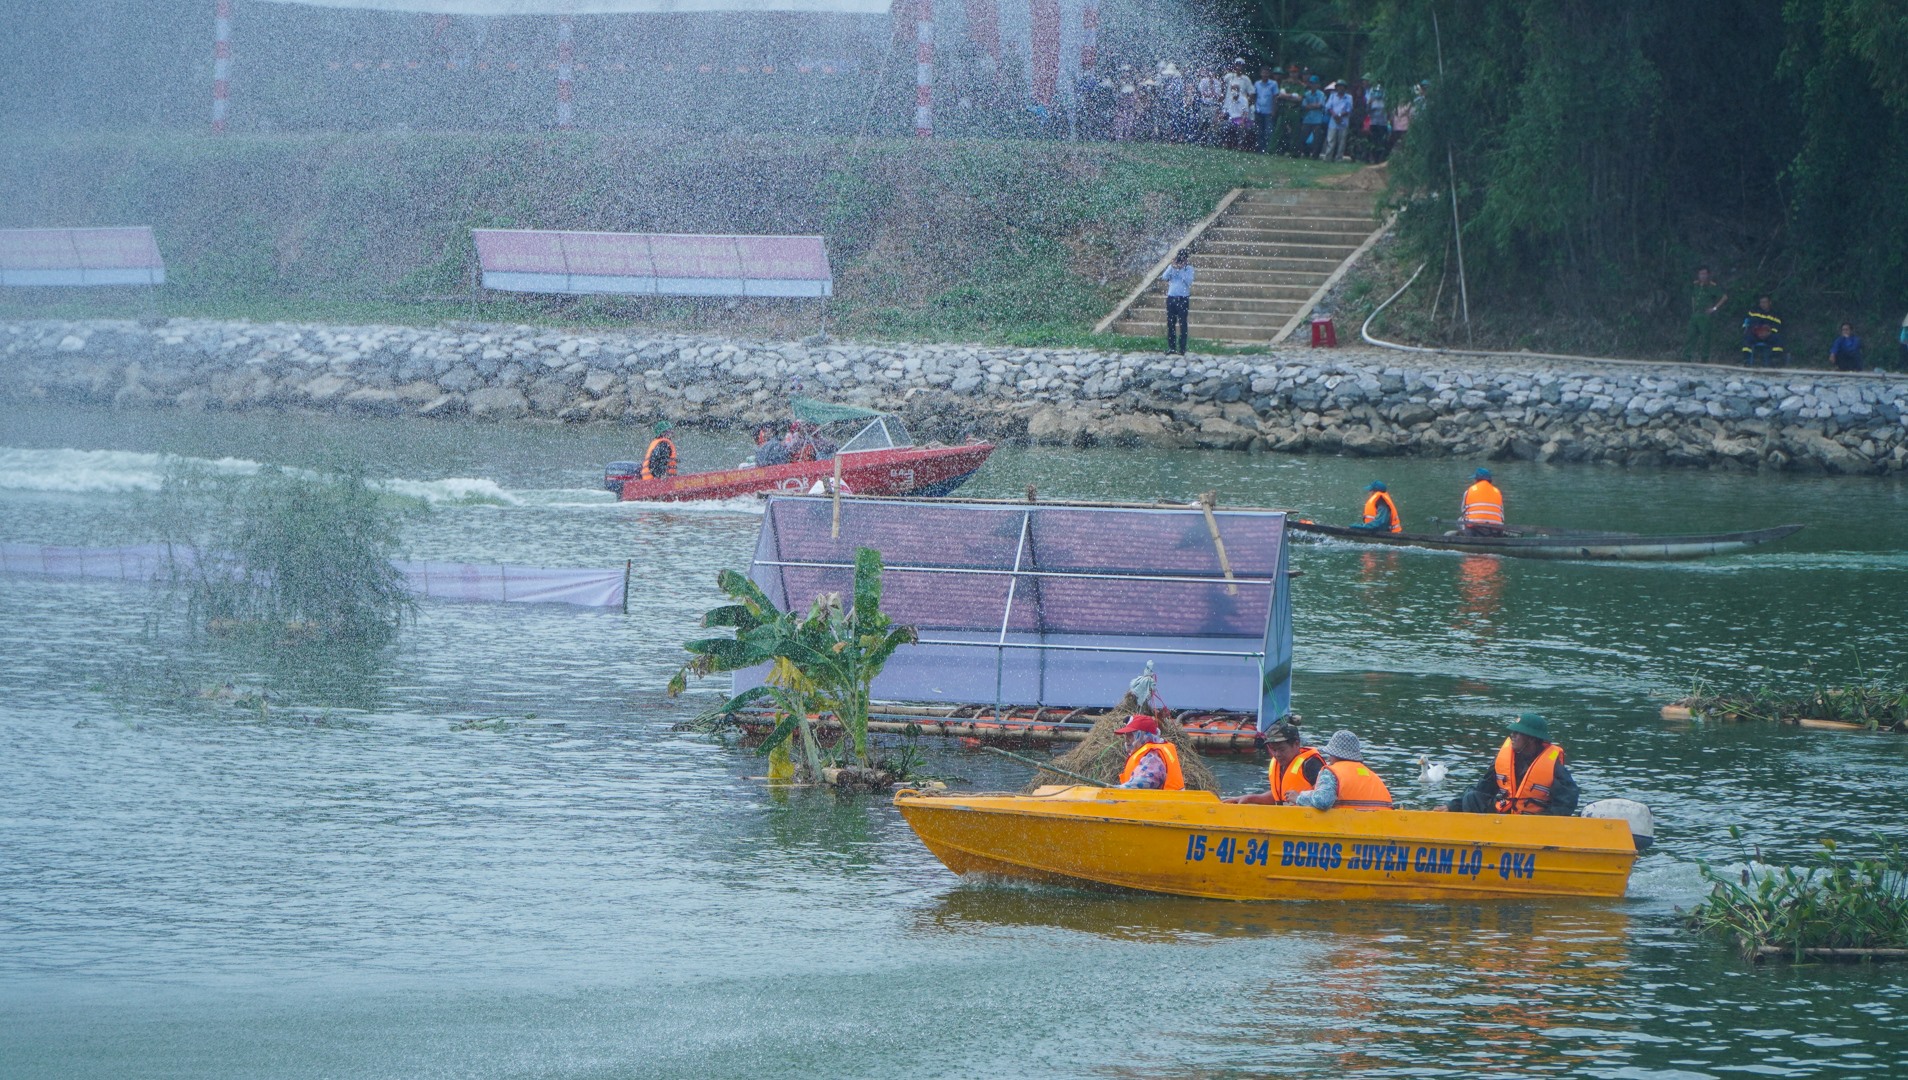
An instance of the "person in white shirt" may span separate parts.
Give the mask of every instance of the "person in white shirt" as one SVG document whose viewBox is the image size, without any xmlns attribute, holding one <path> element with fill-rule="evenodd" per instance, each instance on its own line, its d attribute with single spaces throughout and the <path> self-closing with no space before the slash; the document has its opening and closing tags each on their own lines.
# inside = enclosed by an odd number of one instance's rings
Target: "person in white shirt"
<svg viewBox="0 0 1908 1080">
<path fill-rule="evenodd" d="M 1246 74 L 1243 60 L 1235 60 L 1224 78 L 1224 100 L 1223 104 L 1226 126 L 1223 138 L 1224 145 L 1233 148 L 1244 148 L 1247 142 L 1246 129 L 1253 98 L 1253 83 Z"/>
<path fill-rule="evenodd" d="M 1345 142 L 1348 131 L 1353 104 L 1351 95 L 1341 83 L 1335 82 L 1328 88 L 1331 92 L 1327 99 L 1326 108 L 1328 124 L 1324 151 L 1319 155 L 1322 161 L 1335 161 L 1343 159 Z"/>
<path fill-rule="evenodd" d="M 1166 284 L 1167 294 L 1166 298 L 1168 353 L 1186 353 L 1189 322 L 1190 289 L 1195 278 L 1195 270 L 1189 264 L 1190 251 L 1182 248 L 1175 256 L 1172 263 L 1159 277 Z"/>
<path fill-rule="evenodd" d="M 1275 117 L 1281 88 L 1271 67 L 1261 66 L 1258 80 L 1253 83 L 1254 102 L 1253 107 L 1253 119 L 1255 123 L 1256 151 L 1262 154 L 1272 153 L 1275 140 Z"/>
</svg>

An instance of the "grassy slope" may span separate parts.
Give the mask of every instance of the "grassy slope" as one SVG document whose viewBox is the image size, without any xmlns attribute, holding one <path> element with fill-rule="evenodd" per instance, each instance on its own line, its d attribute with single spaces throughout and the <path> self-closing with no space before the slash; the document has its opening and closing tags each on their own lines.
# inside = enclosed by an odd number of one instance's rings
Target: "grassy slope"
<svg viewBox="0 0 1908 1080">
<path fill-rule="evenodd" d="M 456 318 L 577 324 L 628 323 L 765 332 L 813 332 L 814 306 L 490 295 L 470 303 L 471 227 L 533 227 L 672 232 L 821 233 L 827 236 L 837 275 L 829 328 L 850 336 L 1056 344 L 1079 341 L 1139 278 L 1159 251 L 1236 186 L 1301 185 L 1343 168 L 1177 146 L 1005 141 L 730 138 L 665 143 L 633 135 L 337 134 L 211 138 L 150 135 L 9 139 L 0 158 L 0 226 L 151 223 L 168 261 L 170 283 L 153 296 L 18 295 L 0 298 L 0 314 L 146 313 L 280 319 L 423 321 Z"/>
</svg>

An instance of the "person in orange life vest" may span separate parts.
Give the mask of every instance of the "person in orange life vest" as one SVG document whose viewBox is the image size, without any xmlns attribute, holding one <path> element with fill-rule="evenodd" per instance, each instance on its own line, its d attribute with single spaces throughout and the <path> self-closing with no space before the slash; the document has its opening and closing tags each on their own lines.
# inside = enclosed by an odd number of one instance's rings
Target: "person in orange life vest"
<svg viewBox="0 0 1908 1080">
<path fill-rule="evenodd" d="M 1222 801 L 1238 804 L 1283 804 L 1300 793 L 1312 790 L 1325 766 L 1324 759 L 1317 750 L 1301 746 L 1298 725 L 1288 718 L 1274 722 L 1263 737 L 1272 758 L 1268 770 L 1269 789 L 1265 792 L 1231 797 Z"/>
<path fill-rule="evenodd" d="M 1502 536 L 1506 522 L 1503 493 L 1493 484 L 1491 471 L 1486 468 L 1478 468 L 1474 474 L 1473 482 L 1465 491 L 1462 502 L 1459 523 L 1462 531 L 1468 534 L 1487 536 Z"/>
<path fill-rule="evenodd" d="M 1325 810 L 1340 808 L 1362 810 L 1389 809 L 1393 806 L 1390 792 L 1384 782 L 1362 762 L 1362 747 L 1357 737 L 1346 729 L 1334 733 L 1321 750 L 1324 766 L 1317 775 L 1314 788 L 1294 795 L 1285 800 L 1287 804 Z"/>
<path fill-rule="evenodd" d="M 1475 813 L 1521 813 L 1571 816 L 1577 812 L 1580 791 L 1564 761 L 1563 748 L 1550 741 L 1546 718 L 1536 713 L 1521 713 L 1508 727 L 1509 735 L 1498 751 L 1496 759 L 1474 786 L 1438 810 Z"/>
<path fill-rule="evenodd" d="M 1183 790 L 1185 785 L 1177 747 L 1160 737 L 1158 722 L 1153 716 L 1133 715 L 1116 733 L 1125 736 L 1125 746 L 1128 756 L 1117 787 L 1134 789 Z"/>
<path fill-rule="evenodd" d="M 767 467 L 789 463 L 788 451 L 784 440 L 775 434 L 772 428 L 764 426 L 757 429 L 754 462 L 757 467 Z"/>
<path fill-rule="evenodd" d="M 644 454 L 640 478 L 646 480 L 677 476 L 677 449 L 667 435 L 673 426 L 668 420 L 657 421 L 652 430 L 655 435 Z"/>
<path fill-rule="evenodd" d="M 1349 527 L 1365 531 L 1399 533 L 1404 531 L 1396 504 L 1389 495 L 1387 485 L 1381 481 L 1374 481 L 1365 489 L 1369 493 L 1364 507 L 1362 522 Z"/>
</svg>

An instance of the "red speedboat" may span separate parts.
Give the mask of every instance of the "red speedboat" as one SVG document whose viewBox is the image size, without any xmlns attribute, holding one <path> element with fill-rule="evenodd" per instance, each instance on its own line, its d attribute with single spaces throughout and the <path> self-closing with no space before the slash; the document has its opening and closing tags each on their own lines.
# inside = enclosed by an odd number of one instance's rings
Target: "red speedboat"
<svg viewBox="0 0 1908 1080">
<path fill-rule="evenodd" d="M 941 496 L 949 494 L 974 474 L 995 448 L 992 443 L 976 442 L 958 446 L 915 447 L 899 418 L 871 410 L 799 399 L 795 403 L 796 418 L 817 426 L 815 441 L 826 448 L 831 428 L 841 434 L 854 433 L 830 455 L 783 464 L 755 465 L 648 480 L 640 479 L 640 462 L 612 462 L 606 468 L 604 484 L 624 501 L 675 501 L 719 499 L 762 493 L 784 493 L 828 490 L 838 468 L 844 494 Z"/>
</svg>

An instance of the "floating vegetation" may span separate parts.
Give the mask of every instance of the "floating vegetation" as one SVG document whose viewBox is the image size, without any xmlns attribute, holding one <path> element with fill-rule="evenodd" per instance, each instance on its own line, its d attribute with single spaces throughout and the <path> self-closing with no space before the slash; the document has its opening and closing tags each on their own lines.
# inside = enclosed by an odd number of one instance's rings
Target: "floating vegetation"
<svg viewBox="0 0 1908 1080">
<path fill-rule="evenodd" d="M 183 604 L 188 624 L 207 635 L 268 641 L 275 646 L 346 641 L 376 647 L 388 642 L 415 607 L 404 578 L 392 565 L 405 515 L 415 511 L 380 495 L 358 468 L 325 475 L 268 468 L 243 477 L 180 466 L 169 469 L 148 513 L 170 551 L 164 582 Z"/>
<path fill-rule="evenodd" d="M 1702 863 L 1701 874 L 1712 886 L 1710 894 L 1689 914 L 1689 926 L 1697 931 L 1735 938 L 1747 958 L 1908 959 L 1908 860 L 1898 845 L 1887 844 L 1878 857 L 1860 858 L 1842 853 L 1833 840 L 1824 840 L 1813 864 L 1804 869 L 1763 867 L 1759 853 L 1743 852 L 1748 866 L 1736 874 L 1723 874 Z M 1731 826 L 1730 835 L 1740 842 L 1740 828 Z"/>
<path fill-rule="evenodd" d="M 856 551 L 852 598 L 830 593 L 816 598 L 806 618 L 780 610 L 749 578 L 730 569 L 719 572 L 717 585 L 735 602 L 706 612 L 703 627 L 733 629 L 733 636 L 694 640 L 684 644 L 692 659 L 671 678 L 666 691 L 672 697 L 682 694 L 690 678 L 772 664 L 769 684 L 749 689 L 703 715 L 702 724 L 713 724 L 760 702 L 773 710 L 777 721 L 758 749 L 767 756 L 797 738 L 810 776 L 845 789 L 880 789 L 897 779 L 874 758 L 868 734 L 871 685 L 896 649 L 915 640 L 914 628 L 896 625 L 881 609 L 883 563 L 877 550 L 861 547 Z M 824 768 L 814 730 L 817 713 L 831 714 L 844 730 L 851 759 L 837 769 Z"/>
<path fill-rule="evenodd" d="M 1689 695 L 1663 708 L 1664 719 L 1699 719 L 1717 721 L 1757 721 L 1824 729 L 1908 732 L 1908 688 L 1899 683 L 1891 686 L 1878 681 L 1834 686 L 1820 686 L 1798 693 L 1794 690 L 1764 687 L 1743 693 L 1706 693 L 1700 685 Z"/>
</svg>

